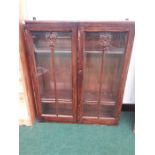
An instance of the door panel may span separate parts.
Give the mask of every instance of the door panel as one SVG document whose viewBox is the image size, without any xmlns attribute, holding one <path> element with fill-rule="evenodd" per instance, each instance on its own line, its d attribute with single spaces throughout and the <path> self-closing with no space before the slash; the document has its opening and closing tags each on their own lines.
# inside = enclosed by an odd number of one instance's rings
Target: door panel
<svg viewBox="0 0 155 155">
<path fill-rule="evenodd" d="M 63 25 L 58 23 L 53 25 L 53 27 L 42 24 L 35 25 L 27 24 L 28 33 L 27 33 L 29 40 L 29 50 L 30 54 L 29 61 L 32 65 L 31 68 L 32 76 L 32 80 L 34 84 L 34 89 L 37 107 L 38 114 L 40 119 L 46 120 L 61 121 L 75 121 L 76 119 L 77 103 L 76 98 L 77 94 L 76 92 L 77 88 L 76 79 L 76 51 L 77 47 L 76 40 L 77 36 L 76 26 L 72 25 L 73 24 L 68 24 L 63 27 Z M 34 30 L 28 30 L 32 28 Z M 39 31 L 37 30 L 39 26 Z"/>
<path fill-rule="evenodd" d="M 116 108 L 118 98 L 119 86 L 120 86 L 124 56 L 128 37 L 128 32 L 116 32 L 104 31 L 100 31 L 100 27 L 94 27 L 91 31 L 87 31 L 87 29 L 81 26 L 80 33 L 80 57 L 79 55 L 81 65 L 79 65 L 79 69 L 82 70 L 82 73 L 80 81 L 83 81 L 79 87 L 81 93 L 80 104 L 80 122 L 83 119 L 96 119 L 97 121 L 102 120 L 109 118 L 115 118 Z M 94 33 L 92 30 L 95 30 Z"/>
<path fill-rule="evenodd" d="M 73 115 L 72 112 L 72 79 L 72 62 L 71 41 L 71 32 L 52 32 L 54 33 L 46 32 L 33 32 L 32 35 L 34 44 L 35 54 L 35 58 L 37 70 L 37 78 L 38 76 L 40 94 L 42 105 L 42 113 L 45 114 L 62 115 L 60 114 L 67 115 Z M 49 36 L 50 37 L 54 37 L 50 39 L 55 39 L 52 44 L 55 44 L 50 48 Z"/>
</svg>

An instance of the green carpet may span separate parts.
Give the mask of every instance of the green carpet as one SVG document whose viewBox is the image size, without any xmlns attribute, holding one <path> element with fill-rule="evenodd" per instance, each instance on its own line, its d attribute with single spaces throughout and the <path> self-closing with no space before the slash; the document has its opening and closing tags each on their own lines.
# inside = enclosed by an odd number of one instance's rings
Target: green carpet
<svg viewBox="0 0 155 155">
<path fill-rule="evenodd" d="M 84 125 L 72 124 L 50 123 L 36 123 L 31 127 L 21 126 L 19 132 L 19 154 L 22 155 L 134 155 L 135 147 L 134 133 L 132 132 L 134 124 L 134 112 L 122 112 L 120 122 L 118 126 L 110 126 Z"/>
</svg>

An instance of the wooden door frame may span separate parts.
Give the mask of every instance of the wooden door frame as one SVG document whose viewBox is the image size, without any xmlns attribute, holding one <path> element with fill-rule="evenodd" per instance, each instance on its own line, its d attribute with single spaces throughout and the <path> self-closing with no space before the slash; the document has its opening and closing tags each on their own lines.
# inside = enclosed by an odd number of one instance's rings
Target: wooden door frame
<svg viewBox="0 0 155 155">
<path fill-rule="evenodd" d="M 34 93 L 35 101 L 35 105 L 37 109 L 37 116 L 39 120 L 44 121 L 62 122 L 67 123 L 85 123 L 102 124 L 113 125 L 118 123 L 120 115 L 122 104 L 122 102 L 127 74 L 128 71 L 132 48 L 134 37 L 134 30 L 135 26 L 134 22 L 129 22 L 125 21 L 123 22 L 58 22 L 38 21 L 26 21 L 25 28 L 26 39 L 27 45 L 27 55 L 29 62 L 29 68 L 31 76 L 32 85 Z M 120 85 L 119 90 L 117 103 L 115 117 L 114 119 L 106 119 L 102 120 L 90 119 L 92 120 L 82 119 L 81 121 L 81 110 L 82 100 L 79 98 L 82 97 L 82 70 L 83 64 L 82 55 L 83 55 L 82 51 L 84 34 L 83 32 L 86 30 L 91 32 L 93 31 L 98 33 L 99 29 L 103 31 L 111 31 L 115 32 L 120 31 L 120 32 L 124 31 L 128 32 L 128 43 L 126 47 L 126 52 L 125 52 Z M 31 32 L 34 31 L 54 31 L 52 30 L 61 31 L 65 31 L 63 30 L 70 31 L 70 29 L 73 33 L 73 43 L 75 54 L 72 60 L 73 67 L 75 68 L 72 72 L 74 76 L 73 84 L 74 86 L 73 93 L 74 95 L 73 99 L 75 104 L 74 107 L 74 120 L 70 119 L 60 119 L 62 118 L 57 119 L 46 116 L 46 117 L 41 115 L 41 109 L 42 108 L 38 107 L 38 103 L 40 103 L 39 97 L 39 93 L 38 82 L 36 76 L 36 69 L 35 65 L 32 41 Z"/>
<path fill-rule="evenodd" d="M 78 54 L 78 98 L 78 121 L 81 123 L 87 123 L 104 124 L 113 125 L 118 123 L 120 116 L 122 105 L 123 96 L 124 92 L 126 79 L 129 66 L 129 62 L 130 60 L 133 43 L 134 37 L 134 29 L 135 27 L 134 22 L 90 22 L 86 22 L 84 23 L 80 23 L 78 29 L 78 33 L 79 41 L 78 45 L 79 49 Z M 119 84 L 118 97 L 116 103 L 116 108 L 115 117 L 113 118 L 96 119 L 90 118 L 92 119 L 82 118 L 83 104 L 83 54 L 84 52 L 83 51 L 85 43 L 85 32 L 100 32 L 98 31 L 113 32 L 127 32 L 128 34 L 127 45 L 125 49 L 125 53 L 124 55 L 122 71 L 120 80 Z"/>
<path fill-rule="evenodd" d="M 33 91 L 34 91 L 35 105 L 37 110 L 37 116 L 40 121 L 45 121 L 64 122 L 76 122 L 77 118 L 77 26 L 75 23 L 63 22 L 38 22 L 40 21 L 35 22 L 30 21 L 26 21 L 25 24 L 25 32 L 27 47 L 27 54 L 29 62 L 29 67 L 31 76 Z M 40 97 L 39 90 L 39 85 L 37 77 L 36 65 L 34 53 L 33 42 L 32 36 L 32 32 L 45 32 L 47 31 L 51 32 L 49 31 L 64 32 L 71 32 L 72 34 L 72 41 L 71 45 L 72 49 L 72 98 L 73 114 L 73 118 L 65 117 L 64 118 L 58 117 L 59 118 L 48 116 L 47 114 L 46 116 L 42 114 L 42 110 Z"/>
</svg>

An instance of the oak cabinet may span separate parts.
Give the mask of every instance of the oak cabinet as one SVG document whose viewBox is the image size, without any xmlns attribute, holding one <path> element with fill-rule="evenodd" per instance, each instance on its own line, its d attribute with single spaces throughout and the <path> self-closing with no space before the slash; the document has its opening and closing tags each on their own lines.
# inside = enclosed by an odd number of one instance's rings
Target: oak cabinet
<svg viewBox="0 0 155 155">
<path fill-rule="evenodd" d="M 134 22 L 54 22 L 26 21 L 25 28 L 25 36 L 27 44 L 27 51 L 28 63 L 31 75 L 31 79 L 34 93 L 35 103 L 38 119 L 42 121 L 64 122 L 79 123 L 88 123 L 113 125 L 118 123 L 121 110 L 122 101 L 129 63 L 131 54 L 134 35 Z"/>
</svg>

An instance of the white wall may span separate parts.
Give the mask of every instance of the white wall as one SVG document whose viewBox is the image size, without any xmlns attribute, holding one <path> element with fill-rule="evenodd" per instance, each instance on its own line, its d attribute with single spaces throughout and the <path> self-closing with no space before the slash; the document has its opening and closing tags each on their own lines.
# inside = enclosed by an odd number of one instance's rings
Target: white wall
<svg viewBox="0 0 155 155">
<path fill-rule="evenodd" d="M 133 7 L 135 5 L 130 1 L 120 0 L 114 1 L 110 0 L 106 1 L 102 0 L 46 0 L 42 1 L 36 0 L 27 0 L 26 3 L 26 16 L 27 20 L 32 20 L 34 16 L 38 20 L 46 20 L 67 21 L 118 21 L 123 21 L 127 18 L 134 21 L 135 19 L 135 11 Z M 135 91 L 134 90 L 135 82 L 134 74 L 135 76 L 134 67 L 134 59 L 135 55 L 133 49 L 133 51 L 129 68 L 128 76 L 126 84 L 124 97 L 123 102 L 126 103 L 135 103 L 135 94 L 134 96 Z"/>
</svg>

